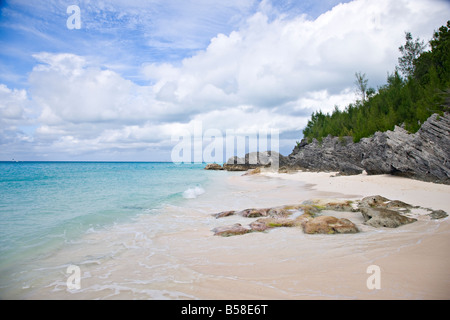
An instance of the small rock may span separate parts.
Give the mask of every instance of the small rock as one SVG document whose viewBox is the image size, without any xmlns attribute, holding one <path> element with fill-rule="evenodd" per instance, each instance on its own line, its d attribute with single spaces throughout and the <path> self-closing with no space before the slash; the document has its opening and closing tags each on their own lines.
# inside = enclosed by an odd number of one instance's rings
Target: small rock
<svg viewBox="0 0 450 320">
<path fill-rule="evenodd" d="M 244 227 L 240 224 L 238 223 L 233 225 L 229 226 L 218 227 L 213 229 L 214 235 L 218 236 L 227 237 L 237 235 L 242 235 L 251 232 L 252 230 Z"/>
<path fill-rule="evenodd" d="M 344 218 L 340 219 L 332 216 L 320 216 L 307 221 L 303 226 L 303 231 L 308 234 L 324 234 L 347 233 L 355 233 L 359 232 L 355 224 L 354 224 L 349 220 Z"/>
<path fill-rule="evenodd" d="M 250 218 L 264 217 L 267 216 L 267 213 L 269 209 L 246 209 L 236 213 L 239 215 L 243 217 Z"/>
<path fill-rule="evenodd" d="M 389 209 L 381 208 L 359 208 L 362 214 L 366 224 L 377 228 L 380 227 L 396 228 L 402 225 L 411 223 L 417 221 L 417 219 L 407 217 L 400 214 L 395 211 Z"/>
<path fill-rule="evenodd" d="M 325 210 L 340 211 L 345 211 L 350 212 L 353 210 L 352 203 L 351 201 L 347 201 L 343 202 L 329 202 L 325 204 Z"/>
<path fill-rule="evenodd" d="M 440 210 L 431 211 L 433 212 L 428 215 L 432 218 L 430 219 L 441 219 L 447 217 L 448 215 L 445 211 L 441 210 Z"/>
<path fill-rule="evenodd" d="M 296 225 L 304 227 L 305 224 L 313 219 L 314 219 L 314 217 L 313 215 L 308 213 L 304 213 L 295 219 Z"/>
<path fill-rule="evenodd" d="M 372 196 L 366 197 L 361 200 L 359 204 L 360 207 L 373 207 L 382 205 L 390 200 L 384 197 L 377 195 L 376 196 Z"/>
<path fill-rule="evenodd" d="M 283 218 L 275 218 L 269 217 L 267 218 L 259 219 L 259 222 L 262 222 L 266 224 L 267 228 L 286 227 L 293 227 L 296 225 L 296 221 L 294 220 L 287 219 Z"/>
<path fill-rule="evenodd" d="M 219 218 L 230 216 L 235 214 L 237 212 L 235 211 L 223 211 L 225 212 L 221 212 L 213 215 L 214 217 Z"/>
<path fill-rule="evenodd" d="M 269 228 L 265 222 L 266 221 L 262 221 L 262 219 L 258 219 L 250 224 L 250 228 L 254 231 L 257 232 L 261 232 L 265 231 Z"/>
<path fill-rule="evenodd" d="M 292 211 L 289 211 L 295 208 L 290 209 L 292 208 L 287 206 L 285 207 L 275 207 L 268 210 L 268 215 L 269 215 L 273 217 L 287 217 L 291 215 L 292 215 Z"/>
<path fill-rule="evenodd" d="M 398 200 L 394 200 L 386 203 L 386 208 L 394 208 L 409 209 L 413 208 L 413 206 L 404 202 Z"/>
<path fill-rule="evenodd" d="M 224 170 L 224 169 L 221 165 L 214 163 L 210 164 L 209 164 L 203 169 L 208 170 Z"/>
<path fill-rule="evenodd" d="M 251 175 L 256 175 L 261 173 L 261 169 L 260 168 L 256 168 L 252 170 L 251 170 L 244 174 L 243 174 L 244 176 Z"/>
</svg>

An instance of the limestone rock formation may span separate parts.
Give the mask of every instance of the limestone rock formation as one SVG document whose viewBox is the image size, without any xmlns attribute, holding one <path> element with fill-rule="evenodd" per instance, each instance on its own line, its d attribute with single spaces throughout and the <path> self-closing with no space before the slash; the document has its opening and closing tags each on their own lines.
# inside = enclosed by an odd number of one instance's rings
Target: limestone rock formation
<svg viewBox="0 0 450 320">
<path fill-rule="evenodd" d="M 445 113 L 444 117 L 434 114 L 424 123 L 417 133 L 411 134 L 400 127 L 395 127 L 394 131 L 380 132 L 375 133 L 372 137 L 362 139 L 359 143 L 354 143 L 351 137 L 338 138 L 329 136 L 321 142 L 315 140 L 308 144 L 305 139 L 298 145 L 288 157 L 289 167 L 317 171 L 338 171 L 342 174 L 359 174 L 364 170 L 369 174 L 389 174 L 407 177 L 425 181 L 450 184 L 450 113 Z"/>
</svg>

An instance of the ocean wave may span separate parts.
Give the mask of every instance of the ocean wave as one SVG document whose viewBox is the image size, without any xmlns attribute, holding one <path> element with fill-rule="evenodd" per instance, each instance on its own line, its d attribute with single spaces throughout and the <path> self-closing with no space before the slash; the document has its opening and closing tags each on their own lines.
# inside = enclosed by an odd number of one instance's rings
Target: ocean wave
<svg viewBox="0 0 450 320">
<path fill-rule="evenodd" d="M 194 199 L 206 192 L 205 191 L 202 187 L 198 186 L 187 189 L 183 193 L 183 198 L 188 199 Z"/>
</svg>

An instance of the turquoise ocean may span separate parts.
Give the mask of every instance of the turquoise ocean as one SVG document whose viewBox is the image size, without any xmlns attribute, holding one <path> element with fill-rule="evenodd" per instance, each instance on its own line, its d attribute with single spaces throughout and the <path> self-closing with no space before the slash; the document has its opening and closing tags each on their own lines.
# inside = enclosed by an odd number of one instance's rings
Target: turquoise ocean
<svg viewBox="0 0 450 320">
<path fill-rule="evenodd" d="M 93 230 L 101 230 L 110 226 L 129 222 L 138 216 L 153 215 L 169 205 L 178 206 L 191 199 L 202 195 L 211 182 L 211 178 L 221 174 L 204 171 L 204 164 L 147 163 L 121 162 L 0 162 L 0 298 L 9 298 L 8 292 L 13 288 L 23 286 L 23 274 L 40 260 L 50 256 Z"/>
</svg>

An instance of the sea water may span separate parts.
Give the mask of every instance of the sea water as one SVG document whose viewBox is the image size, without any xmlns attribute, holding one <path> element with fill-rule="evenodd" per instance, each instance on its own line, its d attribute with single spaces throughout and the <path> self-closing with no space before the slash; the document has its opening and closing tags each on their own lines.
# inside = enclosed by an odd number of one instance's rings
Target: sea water
<svg viewBox="0 0 450 320">
<path fill-rule="evenodd" d="M 367 267 L 403 251 L 413 249 L 439 230 L 445 239 L 449 229 L 438 221 L 422 220 L 394 230 L 382 230 L 365 226 L 361 215 L 353 212 L 340 213 L 358 225 L 360 233 L 334 236 L 326 235 L 306 235 L 298 228 L 276 228 L 267 232 L 249 234 L 237 237 L 215 237 L 213 231 L 217 227 L 239 223 L 247 227 L 252 220 L 238 215 L 217 219 L 213 214 L 224 211 L 251 208 L 264 208 L 289 204 L 299 204 L 307 200 L 325 197 L 349 199 L 350 195 L 324 193 L 301 181 L 223 171 L 205 171 L 203 165 L 179 165 L 168 163 L 0 163 L 0 299 L 214 299 L 257 298 L 286 299 L 310 297 L 355 299 L 359 297 L 371 297 L 372 292 L 366 288 Z M 393 279 L 383 278 L 383 292 L 394 292 L 393 297 L 411 297 L 410 281 L 408 277 L 407 286 Z M 418 281 L 413 297 L 420 298 L 425 295 L 424 288 L 434 288 L 441 283 L 444 291 L 446 283 L 437 279 L 431 287 Z M 401 281 L 403 272 L 411 266 L 407 264 L 397 266 Z"/>
<path fill-rule="evenodd" d="M 0 298 L 10 298 L 10 292 L 27 287 L 27 275 L 36 271 L 40 266 L 39 262 L 48 258 L 91 233 L 130 222 L 138 216 L 158 214 L 169 205 L 178 206 L 189 200 L 203 195 L 212 177 L 220 173 L 205 172 L 203 164 L 87 162 L 0 162 Z"/>
</svg>

